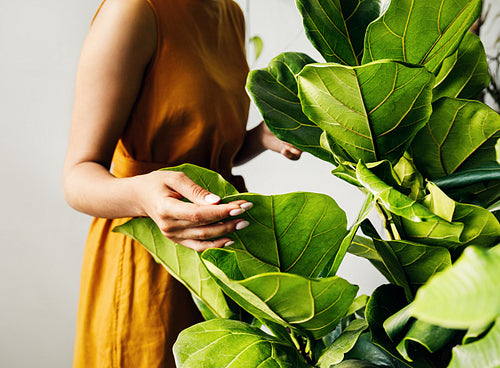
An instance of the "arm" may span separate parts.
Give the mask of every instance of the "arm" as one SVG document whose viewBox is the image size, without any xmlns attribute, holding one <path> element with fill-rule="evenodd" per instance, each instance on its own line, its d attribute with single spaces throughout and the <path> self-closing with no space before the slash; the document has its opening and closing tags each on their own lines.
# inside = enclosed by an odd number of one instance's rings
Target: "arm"
<svg viewBox="0 0 500 368">
<path fill-rule="evenodd" d="M 244 143 L 237 155 L 234 163 L 236 166 L 244 164 L 258 155 L 268 149 L 281 154 L 291 160 L 298 160 L 303 152 L 296 148 L 292 145 L 286 142 L 280 140 L 272 133 L 263 121 L 259 125 L 247 132 Z"/>
<path fill-rule="evenodd" d="M 241 219 L 219 223 L 223 219 L 240 213 L 251 205 L 243 201 L 216 206 L 220 199 L 198 186 L 181 173 L 158 171 L 129 178 L 117 178 L 110 174 L 109 168 L 116 143 L 122 133 L 141 86 L 145 70 L 153 58 L 156 50 L 156 22 L 154 14 L 148 3 L 143 0 L 108 0 L 102 7 L 91 28 L 83 46 L 77 73 L 75 97 L 68 150 L 63 171 L 63 189 L 66 200 L 74 209 L 93 216 L 107 218 L 149 216 L 156 222 L 162 232 L 173 241 L 197 250 L 202 250 L 209 247 L 220 247 L 231 240 L 224 235 L 246 225 Z M 182 197 L 188 198 L 192 203 L 181 202 Z M 223 237 L 212 241 L 207 239 Z"/>
</svg>

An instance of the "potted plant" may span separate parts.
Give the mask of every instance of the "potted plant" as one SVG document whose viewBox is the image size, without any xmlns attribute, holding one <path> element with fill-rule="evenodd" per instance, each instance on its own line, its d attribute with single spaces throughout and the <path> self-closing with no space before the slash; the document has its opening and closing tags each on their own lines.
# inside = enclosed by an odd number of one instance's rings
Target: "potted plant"
<svg viewBox="0 0 500 368">
<path fill-rule="evenodd" d="M 253 225 L 231 236 L 236 244 L 223 249 L 209 249 L 200 254 L 165 239 L 150 219 L 136 219 L 116 229 L 140 241 L 150 253 L 191 291 L 207 321 L 182 331 L 174 348 L 178 367 L 480 367 L 500 367 L 500 225 L 498 218 L 500 191 L 500 167 L 495 148 L 500 152 L 500 115 L 474 98 L 489 84 L 487 65 L 480 38 L 467 31 L 481 12 L 481 0 L 394 0 L 382 15 L 377 0 L 296 0 L 308 36 L 325 60 L 319 63 L 304 54 L 286 52 L 273 59 L 266 69 L 250 72 L 247 88 L 268 126 L 280 138 L 332 164 L 332 174 L 359 188 L 367 197 L 356 222 L 348 228 L 345 213 L 328 195 L 301 192 L 272 196 L 238 192 L 217 174 L 188 164 L 176 168 L 228 202 L 240 197 L 255 203 L 254 208 L 241 216 Z M 357 295 L 358 287 L 335 275 L 347 251 L 368 259 L 390 282 L 377 288 L 371 296 Z M 366 217 L 373 208 L 380 213 L 386 233 L 380 235 Z"/>
</svg>

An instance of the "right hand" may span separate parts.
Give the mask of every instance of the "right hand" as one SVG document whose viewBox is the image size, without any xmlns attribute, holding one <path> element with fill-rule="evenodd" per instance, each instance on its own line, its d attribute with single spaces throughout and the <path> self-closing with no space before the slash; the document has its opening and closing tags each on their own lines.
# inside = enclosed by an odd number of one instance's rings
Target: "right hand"
<svg viewBox="0 0 500 368">
<path fill-rule="evenodd" d="M 202 251 L 208 248 L 226 246 L 232 244 L 232 240 L 225 235 L 249 226 L 248 222 L 241 218 L 222 221 L 228 218 L 239 215 L 252 207 L 252 203 L 242 200 L 234 201 L 227 204 L 220 204 L 220 198 L 197 185 L 185 173 L 170 171 L 155 171 L 148 174 L 136 176 L 136 191 L 143 215 L 151 218 L 158 226 L 162 234 L 174 242 L 198 251 Z M 183 198 L 187 199 L 193 203 L 183 202 Z"/>
</svg>

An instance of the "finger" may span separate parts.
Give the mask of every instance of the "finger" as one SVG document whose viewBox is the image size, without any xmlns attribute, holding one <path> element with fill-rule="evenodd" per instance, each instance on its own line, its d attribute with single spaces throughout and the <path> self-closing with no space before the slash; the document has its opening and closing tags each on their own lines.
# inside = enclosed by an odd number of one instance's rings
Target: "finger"
<svg viewBox="0 0 500 368">
<path fill-rule="evenodd" d="M 294 147 L 285 147 L 281 152 L 282 155 L 291 160 L 297 160 L 301 157 L 302 151 L 299 150 Z"/>
<path fill-rule="evenodd" d="M 185 239 L 178 242 L 180 244 L 186 247 L 194 250 L 198 252 L 201 252 L 207 249 L 212 248 L 220 248 L 234 244 L 230 238 L 222 238 L 220 239 L 204 241 L 189 239 Z"/>
<path fill-rule="evenodd" d="M 169 172 L 169 174 L 166 178 L 166 182 L 169 187 L 177 192 L 189 200 L 194 203 L 207 205 L 210 204 L 216 204 L 220 202 L 221 198 L 218 196 L 203 188 L 198 185 L 193 181 L 185 174 L 181 172 Z"/>
<path fill-rule="evenodd" d="M 252 203 L 244 201 L 237 201 L 226 204 L 221 204 L 216 206 L 210 205 L 200 205 L 192 203 L 188 203 L 172 198 L 165 198 L 163 204 L 162 202 L 163 211 L 160 211 L 160 217 L 165 221 L 171 222 L 175 220 L 175 227 L 179 228 L 186 227 L 196 227 L 211 224 L 220 221 L 229 217 L 234 217 L 240 215 L 253 206 Z"/>
<path fill-rule="evenodd" d="M 241 219 L 236 219 L 224 222 L 220 222 L 213 224 L 202 226 L 187 228 L 180 229 L 175 235 L 176 237 L 186 239 L 206 240 L 223 237 L 228 234 L 245 228 L 249 226 L 249 222 L 245 220 Z"/>
</svg>

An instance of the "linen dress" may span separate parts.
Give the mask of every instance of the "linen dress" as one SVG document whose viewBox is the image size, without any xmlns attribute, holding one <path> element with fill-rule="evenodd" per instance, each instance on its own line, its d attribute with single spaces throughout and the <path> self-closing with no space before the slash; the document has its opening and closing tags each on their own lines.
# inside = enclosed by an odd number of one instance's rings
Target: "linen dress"
<svg viewBox="0 0 500 368">
<path fill-rule="evenodd" d="M 112 172 L 116 177 L 127 177 L 147 173 L 156 169 L 190 163 L 217 171 L 240 189 L 244 185 L 242 179 L 231 175 L 232 161 L 244 140 L 249 103 L 244 87 L 248 68 L 245 56 L 244 19 L 240 7 L 231 0 L 143 0 L 148 2 L 155 13 L 158 32 L 157 54 L 145 74 L 141 90 L 113 157 Z M 84 251 L 74 359 L 74 368 L 130 367 L 135 368 L 175 367 L 172 351 L 172 346 L 181 330 L 202 320 L 188 291 L 162 268 L 140 244 L 120 234 L 110 232 L 129 218 L 112 220 L 96 218 L 92 223 Z"/>
</svg>

